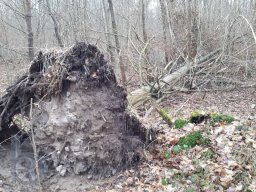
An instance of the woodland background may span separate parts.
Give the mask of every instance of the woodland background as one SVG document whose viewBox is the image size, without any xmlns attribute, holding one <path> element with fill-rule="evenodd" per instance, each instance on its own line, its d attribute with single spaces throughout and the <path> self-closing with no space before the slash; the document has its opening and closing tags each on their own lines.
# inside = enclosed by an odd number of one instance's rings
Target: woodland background
<svg viewBox="0 0 256 192">
<path fill-rule="evenodd" d="M 46 186 L 55 191 L 63 188 L 63 191 L 83 190 L 87 187 L 92 187 L 94 191 L 106 190 L 111 191 L 178 191 L 191 192 L 202 191 L 206 192 L 221 191 L 235 192 L 240 191 L 256 191 L 256 145 L 255 141 L 256 101 L 256 0 L 0 0 L 0 92 L 4 91 L 7 86 L 11 84 L 28 69 L 29 64 L 40 50 L 58 52 L 59 48 L 67 50 L 77 42 L 84 41 L 95 45 L 100 49 L 114 69 L 119 83 L 127 87 L 129 104 L 134 107 L 131 111 L 137 115 L 145 127 L 158 131 L 157 137 L 153 144 L 145 147 L 146 159 L 137 169 L 132 168 L 120 174 L 112 181 L 108 181 L 100 186 L 94 185 L 77 177 L 59 177 L 56 182 L 53 178 Z M 203 121 L 197 122 L 192 121 L 193 114 L 204 117 Z M 192 136 L 193 147 L 181 142 Z M 4 168 L 9 160 L 1 160 Z M 9 167 L 0 173 L 9 173 Z M 147 150 L 154 145 L 153 151 Z M 9 155 L 1 155 L 3 159 Z M 6 178 L 12 178 L 7 174 Z"/>
<path fill-rule="evenodd" d="M 0 0 L 0 63 L 6 83 L 13 81 L 13 74 L 23 69 L 24 64 L 28 63 L 39 50 L 55 47 L 68 47 L 79 41 L 85 41 L 97 45 L 102 51 L 113 66 L 120 81 L 133 87 L 137 87 L 158 81 L 161 77 L 174 71 L 189 62 L 194 62 L 211 52 L 220 49 L 222 53 L 217 60 L 203 69 L 191 71 L 182 77 L 178 87 L 199 88 L 214 81 L 214 85 L 235 83 L 237 86 L 252 85 L 250 80 L 255 73 L 256 38 L 254 30 L 256 26 L 256 0 L 250 0 L 132 0 L 90 0 Z"/>
</svg>

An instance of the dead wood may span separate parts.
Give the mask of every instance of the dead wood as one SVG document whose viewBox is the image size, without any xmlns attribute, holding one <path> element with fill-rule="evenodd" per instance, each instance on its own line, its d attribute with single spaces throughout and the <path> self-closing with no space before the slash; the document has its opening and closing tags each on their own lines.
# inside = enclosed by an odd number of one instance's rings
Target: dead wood
<svg viewBox="0 0 256 192">
<path fill-rule="evenodd" d="M 179 79 L 183 76 L 190 70 L 195 67 L 202 67 L 202 64 L 206 62 L 211 60 L 216 59 L 221 51 L 219 48 L 218 50 L 214 51 L 207 55 L 199 59 L 195 62 L 191 62 L 186 64 L 182 67 L 173 73 L 167 75 L 160 80 L 160 83 L 154 84 L 150 86 L 145 86 L 132 92 L 128 95 L 128 100 L 130 105 L 133 106 L 138 106 L 140 105 L 150 98 L 152 94 L 152 91 L 159 90 L 163 88 L 168 85 L 168 89 L 171 89 Z"/>
</svg>

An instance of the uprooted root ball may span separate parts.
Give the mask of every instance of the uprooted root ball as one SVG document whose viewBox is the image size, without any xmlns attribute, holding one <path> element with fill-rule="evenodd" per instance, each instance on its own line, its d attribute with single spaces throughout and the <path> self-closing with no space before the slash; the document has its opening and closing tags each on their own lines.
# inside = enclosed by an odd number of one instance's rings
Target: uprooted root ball
<svg viewBox="0 0 256 192">
<path fill-rule="evenodd" d="M 72 172 L 76 174 L 87 174 L 91 177 L 108 177 L 123 169 L 140 161 L 143 157 L 143 148 L 148 136 L 148 132 L 140 123 L 136 118 L 131 116 L 127 111 L 127 102 L 125 90 L 117 84 L 114 72 L 104 59 L 103 56 L 95 46 L 84 44 L 86 43 L 79 43 L 67 50 L 40 52 L 35 60 L 32 62 L 28 73 L 24 75 L 13 85 L 8 88 L 6 93 L 0 100 L 0 107 L 1 117 L 0 122 L 3 133 L 13 124 L 13 117 L 18 114 L 28 117 L 31 99 L 33 100 L 33 111 L 32 124 L 35 134 L 35 139 L 37 147 L 40 153 L 49 156 L 54 168 L 62 175 Z"/>
</svg>

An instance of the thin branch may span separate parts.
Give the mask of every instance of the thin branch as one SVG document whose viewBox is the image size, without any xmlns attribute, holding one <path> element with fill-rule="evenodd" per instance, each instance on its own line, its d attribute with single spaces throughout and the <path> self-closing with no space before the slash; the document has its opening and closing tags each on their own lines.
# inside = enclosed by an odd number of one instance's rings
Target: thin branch
<svg viewBox="0 0 256 192">
<path fill-rule="evenodd" d="M 252 26 L 248 20 L 247 18 L 242 15 L 238 15 L 241 17 L 246 21 L 250 28 L 254 38 L 256 44 L 256 35 L 254 30 Z"/>
</svg>

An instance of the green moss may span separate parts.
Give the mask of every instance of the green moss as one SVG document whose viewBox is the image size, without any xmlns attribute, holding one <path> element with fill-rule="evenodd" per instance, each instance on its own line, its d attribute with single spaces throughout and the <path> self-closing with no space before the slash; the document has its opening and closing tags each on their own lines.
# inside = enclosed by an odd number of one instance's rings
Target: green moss
<svg viewBox="0 0 256 192">
<path fill-rule="evenodd" d="M 191 117 L 198 117 L 203 115 L 203 112 L 201 111 L 194 111 L 192 112 L 191 113 Z"/>
<path fill-rule="evenodd" d="M 174 125 L 175 129 L 179 129 L 183 127 L 188 124 L 188 121 L 183 119 L 179 119 L 175 120 L 175 121 Z"/>
<path fill-rule="evenodd" d="M 197 145 L 203 137 L 200 131 L 196 131 L 198 132 L 194 132 L 187 135 L 183 137 L 181 137 L 178 143 L 178 145 L 182 146 L 184 148 L 191 148 Z"/>
<path fill-rule="evenodd" d="M 158 112 L 165 122 L 170 126 L 172 125 L 172 119 L 170 115 L 168 114 L 168 110 L 166 109 L 157 109 Z"/>
<path fill-rule="evenodd" d="M 233 122 L 235 119 L 233 116 L 220 114 L 216 113 L 214 113 L 210 115 L 211 120 L 210 124 L 213 125 L 216 123 L 220 123 L 221 122 L 229 124 Z"/>
<path fill-rule="evenodd" d="M 192 113 L 191 111 L 190 122 L 193 123 L 201 123 L 205 118 L 205 113 L 202 111 L 193 111 Z"/>
</svg>

